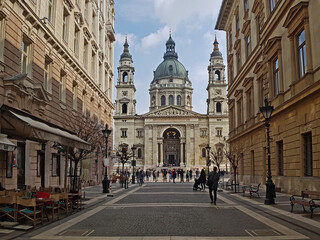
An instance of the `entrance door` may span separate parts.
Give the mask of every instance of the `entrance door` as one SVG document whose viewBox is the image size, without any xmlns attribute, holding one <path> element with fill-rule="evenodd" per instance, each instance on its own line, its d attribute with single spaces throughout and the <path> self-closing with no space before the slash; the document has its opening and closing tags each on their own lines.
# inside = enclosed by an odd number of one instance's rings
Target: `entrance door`
<svg viewBox="0 0 320 240">
<path fill-rule="evenodd" d="M 19 189 L 23 189 L 25 186 L 25 143 L 21 142 L 18 142 L 17 147 L 17 188 Z"/>
<path fill-rule="evenodd" d="M 175 162 L 174 163 L 175 157 L 174 155 L 169 155 L 169 164 L 172 164 L 172 166 Z"/>
</svg>

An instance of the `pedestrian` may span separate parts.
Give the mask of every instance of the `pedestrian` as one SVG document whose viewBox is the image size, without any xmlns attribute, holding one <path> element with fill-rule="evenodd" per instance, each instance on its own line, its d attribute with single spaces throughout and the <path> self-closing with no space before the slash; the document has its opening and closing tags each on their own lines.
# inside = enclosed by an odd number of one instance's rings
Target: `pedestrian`
<svg viewBox="0 0 320 240">
<path fill-rule="evenodd" d="M 220 175 L 221 174 L 217 173 L 217 167 L 214 167 L 213 171 L 209 173 L 208 178 L 207 185 L 209 188 L 209 194 L 211 201 L 211 205 L 212 203 L 216 206 L 217 194 L 218 183 Z M 214 196 L 212 195 L 212 191 L 214 191 Z"/>
<path fill-rule="evenodd" d="M 190 169 L 190 179 L 191 181 L 193 176 L 192 173 L 192 169 Z"/>
<path fill-rule="evenodd" d="M 144 182 L 144 172 L 142 168 L 139 174 L 139 186 L 143 186 L 142 185 Z"/>
<path fill-rule="evenodd" d="M 174 168 L 172 172 L 173 183 L 175 183 L 176 175 L 176 170 Z"/>
<path fill-rule="evenodd" d="M 202 190 L 205 190 L 206 180 L 206 174 L 204 170 L 205 169 L 202 169 L 200 174 L 199 181 L 201 185 Z"/>
<path fill-rule="evenodd" d="M 167 182 L 167 171 L 168 170 L 164 169 L 163 174 L 163 181 L 166 182 Z"/>
<path fill-rule="evenodd" d="M 182 168 L 180 171 L 180 181 L 181 183 L 184 182 L 184 172 Z"/>
<path fill-rule="evenodd" d="M 140 167 L 136 172 L 137 185 L 138 183 L 139 185 L 140 179 Z"/>
<path fill-rule="evenodd" d="M 199 176 L 199 169 L 197 167 L 196 174 L 196 178 L 200 177 Z"/>
</svg>

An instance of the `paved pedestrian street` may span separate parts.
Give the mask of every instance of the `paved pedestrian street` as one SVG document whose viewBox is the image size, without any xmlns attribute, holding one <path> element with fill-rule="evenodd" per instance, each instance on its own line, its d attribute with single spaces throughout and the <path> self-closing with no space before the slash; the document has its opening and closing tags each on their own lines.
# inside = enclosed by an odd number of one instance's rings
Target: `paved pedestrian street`
<svg viewBox="0 0 320 240">
<path fill-rule="evenodd" d="M 218 198 L 217 205 L 211 205 L 207 189 L 203 191 L 192 191 L 192 183 L 147 183 L 140 187 L 132 184 L 128 189 L 118 189 L 113 192 L 114 197 L 107 197 L 101 194 L 96 194 L 93 199 L 89 200 L 91 204 L 81 211 L 66 218 L 22 235 L 14 239 L 77 239 L 98 240 L 102 239 L 113 240 L 127 239 L 134 240 L 144 239 L 165 240 L 170 239 L 175 240 L 190 239 L 223 240 L 232 239 L 236 240 L 257 239 L 320 239 L 320 217 L 318 211 L 312 220 L 308 214 L 304 214 L 297 205 L 294 213 L 290 213 L 290 208 L 288 195 L 278 194 L 276 206 L 268 206 L 263 204 L 263 192 L 260 199 L 256 197 L 251 199 L 241 193 L 234 193 L 230 191 L 218 192 Z"/>
</svg>

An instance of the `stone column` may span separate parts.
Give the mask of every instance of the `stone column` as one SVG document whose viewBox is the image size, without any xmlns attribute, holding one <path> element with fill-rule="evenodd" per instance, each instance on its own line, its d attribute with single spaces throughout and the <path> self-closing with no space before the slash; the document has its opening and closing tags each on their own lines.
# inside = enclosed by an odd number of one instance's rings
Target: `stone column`
<svg viewBox="0 0 320 240">
<path fill-rule="evenodd" d="M 162 164 L 164 164 L 163 151 L 163 139 L 160 143 L 160 164 L 164 165 Z"/>
<path fill-rule="evenodd" d="M 182 166 L 183 162 L 183 144 L 184 143 L 180 142 L 180 166 Z"/>
</svg>

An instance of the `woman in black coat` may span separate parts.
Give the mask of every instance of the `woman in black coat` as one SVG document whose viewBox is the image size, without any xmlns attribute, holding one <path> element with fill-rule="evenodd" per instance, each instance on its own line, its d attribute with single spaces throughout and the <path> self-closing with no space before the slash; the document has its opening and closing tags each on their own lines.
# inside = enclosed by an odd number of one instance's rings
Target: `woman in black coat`
<svg viewBox="0 0 320 240">
<path fill-rule="evenodd" d="M 205 169 L 202 169 L 200 175 L 199 179 L 201 186 L 202 190 L 205 190 L 206 178 L 206 174 L 204 170 Z"/>
</svg>

